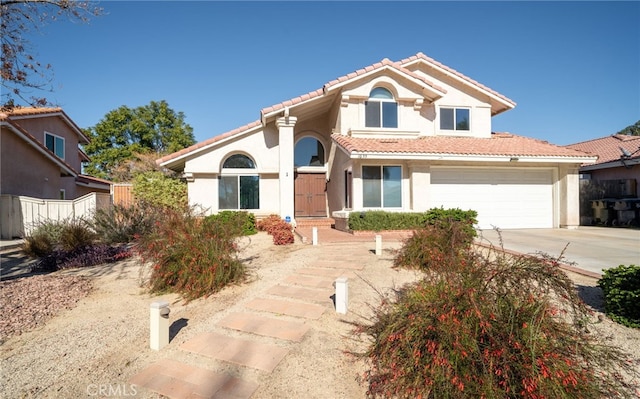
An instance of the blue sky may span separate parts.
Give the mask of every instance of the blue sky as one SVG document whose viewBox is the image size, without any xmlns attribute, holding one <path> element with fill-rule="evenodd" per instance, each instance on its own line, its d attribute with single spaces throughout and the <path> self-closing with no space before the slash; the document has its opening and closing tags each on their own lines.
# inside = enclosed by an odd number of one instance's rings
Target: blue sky
<svg viewBox="0 0 640 399">
<path fill-rule="evenodd" d="M 421 52 L 516 101 L 516 108 L 493 118 L 493 131 L 507 131 L 564 145 L 612 134 L 640 120 L 640 2 L 244 2 L 192 1 L 101 1 L 106 14 L 82 25 L 62 20 L 47 25 L 30 39 L 39 60 L 54 66 L 54 93 L 45 95 L 64 108 L 68 115 L 82 127 L 94 126 L 110 111 L 124 105 L 134 107 L 165 99 L 173 110 L 184 112 L 187 121 L 199 142 L 258 119 L 260 109 L 317 89 L 330 80 L 387 58 L 396 61 Z"/>
</svg>

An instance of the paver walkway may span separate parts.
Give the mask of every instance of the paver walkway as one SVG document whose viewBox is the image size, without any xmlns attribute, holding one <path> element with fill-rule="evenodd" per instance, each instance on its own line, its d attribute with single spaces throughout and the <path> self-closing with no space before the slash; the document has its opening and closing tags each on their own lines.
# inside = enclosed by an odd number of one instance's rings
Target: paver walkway
<svg viewBox="0 0 640 399">
<path fill-rule="evenodd" d="M 326 311 L 335 312 L 332 296 L 335 292 L 334 283 L 337 277 L 355 277 L 355 272 L 364 268 L 363 259 L 373 256 L 370 252 L 361 249 L 359 254 L 348 254 L 340 260 L 313 260 L 288 275 L 283 276 L 280 281 L 244 304 L 244 310 L 231 312 L 216 323 L 219 331 L 201 333 L 181 345 L 179 349 L 193 354 L 197 357 L 199 366 L 180 361 L 165 359 L 148 366 L 130 379 L 131 383 L 174 399 L 224 398 L 249 399 L 260 385 L 256 382 L 232 375 L 224 370 L 215 370 L 216 365 L 229 363 L 236 366 L 254 369 L 264 373 L 271 373 L 287 355 L 292 345 L 304 340 L 311 327 L 306 321 L 320 318 Z M 210 367 L 208 363 L 202 361 L 203 358 L 214 359 Z M 264 336 L 276 343 L 264 343 Z"/>
</svg>

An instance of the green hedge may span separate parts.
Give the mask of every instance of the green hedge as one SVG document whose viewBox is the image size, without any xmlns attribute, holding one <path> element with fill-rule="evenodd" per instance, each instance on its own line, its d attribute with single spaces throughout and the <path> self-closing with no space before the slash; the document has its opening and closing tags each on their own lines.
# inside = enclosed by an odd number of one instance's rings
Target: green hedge
<svg viewBox="0 0 640 399">
<path fill-rule="evenodd" d="M 632 265 L 627 266 L 623 265 L 619 265 L 618 267 L 605 270 L 603 276 L 598 282 L 598 286 L 603 290 L 605 306 L 605 313 L 612 319 L 628 327 L 640 328 L 640 266 Z"/>
<path fill-rule="evenodd" d="M 461 221 L 466 222 L 471 226 L 477 222 L 477 212 L 473 210 L 469 210 L 465 211 L 457 208 L 448 209 L 440 208 L 433 208 L 425 212 L 420 213 L 375 211 L 352 212 L 349 217 L 349 229 L 356 231 L 412 230 L 447 220 Z"/>
<path fill-rule="evenodd" d="M 238 236 L 240 235 L 245 236 L 256 234 L 257 232 L 255 215 L 246 211 L 235 211 L 225 210 L 213 215 L 206 217 L 208 221 L 221 223 L 231 234 Z"/>
</svg>

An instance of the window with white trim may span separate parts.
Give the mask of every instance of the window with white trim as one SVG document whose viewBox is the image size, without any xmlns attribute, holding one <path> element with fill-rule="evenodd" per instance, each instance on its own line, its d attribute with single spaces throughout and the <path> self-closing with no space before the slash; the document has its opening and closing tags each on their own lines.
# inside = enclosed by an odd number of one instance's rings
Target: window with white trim
<svg viewBox="0 0 640 399">
<path fill-rule="evenodd" d="M 440 108 L 440 130 L 470 131 L 470 108 Z"/>
<path fill-rule="evenodd" d="M 367 208 L 402 208 L 402 191 L 401 187 L 402 177 L 402 170 L 401 166 L 362 166 L 363 194 L 363 206 Z"/>
<path fill-rule="evenodd" d="M 398 128 L 398 113 L 397 104 L 391 92 L 383 87 L 375 87 L 370 93 L 369 100 L 365 102 L 365 127 Z"/>
<path fill-rule="evenodd" d="M 259 209 L 259 179 L 254 161 L 245 155 L 240 154 L 236 154 L 227 158 L 223 164 L 221 175 L 219 177 L 218 194 L 219 198 L 218 209 Z"/>
<path fill-rule="evenodd" d="M 59 199 L 61 200 L 65 200 L 66 198 L 66 190 L 64 189 L 60 189 L 59 192 Z"/>
<path fill-rule="evenodd" d="M 62 159 L 64 159 L 65 151 L 64 153 L 65 140 L 64 138 L 47 132 L 45 132 L 45 144 L 46 148 L 53 152 L 57 156 Z"/>
</svg>

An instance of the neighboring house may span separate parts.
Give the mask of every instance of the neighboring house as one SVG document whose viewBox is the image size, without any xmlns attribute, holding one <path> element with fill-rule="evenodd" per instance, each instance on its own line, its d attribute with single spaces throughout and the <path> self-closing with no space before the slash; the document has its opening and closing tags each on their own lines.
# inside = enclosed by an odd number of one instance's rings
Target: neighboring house
<svg viewBox="0 0 640 399">
<path fill-rule="evenodd" d="M 481 228 L 534 228 L 575 227 L 579 225 L 578 170 L 581 164 L 594 162 L 596 158 L 579 151 L 508 133 L 492 133 L 491 117 L 516 107 L 512 100 L 423 54 L 419 54 L 394 63 L 387 59 L 333 80 L 317 90 L 261 110 L 259 120 L 159 159 L 160 165 L 183 173 L 188 183 L 189 202 L 213 214 L 224 209 L 246 209 L 259 216 L 275 213 L 286 219 L 334 217 L 338 228 L 345 229 L 348 213 L 375 210 L 422 212 L 434 207 L 473 209 L 478 212 L 478 223 Z"/>
<path fill-rule="evenodd" d="M 59 108 L 45 108 L 18 107 L 0 111 L 0 194 L 26 196 L 44 199 L 75 199 L 91 192 L 110 193 L 110 182 L 105 180 L 81 174 L 81 163 L 90 159 L 78 146 L 88 143 L 88 139 L 77 125 Z"/>
<path fill-rule="evenodd" d="M 640 197 L 640 188 L 637 183 L 640 181 L 640 136 L 616 134 L 583 142 L 568 145 L 565 147 L 589 153 L 598 157 L 595 163 L 584 165 L 580 168 L 580 173 L 591 180 L 598 181 L 628 181 L 624 184 L 628 187 L 621 189 L 620 196 L 633 197 Z"/>
<path fill-rule="evenodd" d="M 581 210 L 582 224 L 595 224 L 600 223 L 611 225 L 640 224 L 640 188 L 638 184 L 640 180 L 640 136 L 615 134 L 574 144 L 565 147 L 592 154 L 598 157 L 595 163 L 583 165 L 580 169 L 581 179 Z"/>
</svg>

